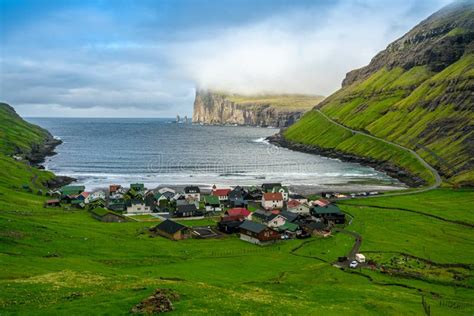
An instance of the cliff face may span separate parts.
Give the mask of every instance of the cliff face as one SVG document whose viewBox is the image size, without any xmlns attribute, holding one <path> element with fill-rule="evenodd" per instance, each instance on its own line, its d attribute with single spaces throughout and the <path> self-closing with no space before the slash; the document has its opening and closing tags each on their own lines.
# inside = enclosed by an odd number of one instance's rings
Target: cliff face
<svg viewBox="0 0 474 316">
<path fill-rule="evenodd" d="M 198 90 L 195 97 L 193 116 L 193 122 L 213 125 L 226 124 L 232 124 L 258 126 L 286 127 L 297 121 L 305 112 L 318 103 L 321 97 L 315 97 L 313 103 L 310 103 L 306 106 L 300 106 L 292 108 L 274 105 L 275 97 L 264 99 L 252 99 L 241 102 L 234 100 L 227 95 L 210 91 Z M 289 103 L 296 102 L 291 97 L 285 96 Z M 309 103 L 312 99 L 308 98 Z M 298 100 L 301 100 L 301 95 Z"/>
</svg>

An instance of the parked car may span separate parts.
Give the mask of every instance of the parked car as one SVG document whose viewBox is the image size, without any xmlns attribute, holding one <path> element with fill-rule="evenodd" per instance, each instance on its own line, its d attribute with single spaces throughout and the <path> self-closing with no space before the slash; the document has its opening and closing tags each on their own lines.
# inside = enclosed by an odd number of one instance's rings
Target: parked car
<svg viewBox="0 0 474 316">
<path fill-rule="evenodd" d="M 357 268 L 358 264 L 358 262 L 354 260 L 354 261 L 351 262 L 349 266 L 351 268 Z"/>
</svg>

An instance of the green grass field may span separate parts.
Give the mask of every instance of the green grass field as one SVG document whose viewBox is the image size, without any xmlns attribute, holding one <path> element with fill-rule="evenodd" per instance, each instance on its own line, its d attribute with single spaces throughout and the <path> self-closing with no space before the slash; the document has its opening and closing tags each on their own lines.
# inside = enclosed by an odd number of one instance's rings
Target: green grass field
<svg viewBox="0 0 474 316">
<path fill-rule="evenodd" d="M 338 257 L 347 254 L 353 244 L 352 237 L 339 233 L 325 239 L 294 240 L 263 248 L 244 242 L 233 236 L 214 240 L 188 240 L 176 242 L 159 237 L 151 238 L 147 233 L 147 228 L 155 224 L 147 222 L 105 223 L 96 221 L 85 211 L 67 211 L 59 209 L 45 209 L 39 206 L 44 198 L 22 192 L 23 205 L 3 203 L 0 214 L 0 308 L 4 314 L 127 314 L 131 308 L 157 288 L 173 288 L 182 297 L 175 305 L 175 314 L 236 314 L 298 314 L 302 312 L 316 314 L 424 314 L 420 299 L 424 295 L 434 314 L 469 314 L 474 312 L 472 270 L 463 268 L 430 267 L 410 266 L 410 271 L 420 272 L 422 277 L 414 279 L 369 270 L 343 271 L 331 265 Z M 414 213 L 356 205 L 402 206 L 429 214 L 440 214 L 455 219 L 469 221 L 474 194 L 472 190 L 453 191 L 444 189 L 406 197 L 385 197 L 346 201 L 340 207 L 355 218 L 347 229 L 359 232 L 363 237 L 362 251 L 370 259 L 393 264 L 393 258 L 403 258 L 397 253 L 405 253 L 441 264 L 452 263 L 474 264 L 474 238 L 472 228 Z M 456 213 L 445 215 L 449 201 L 457 201 Z M 189 225 L 203 225 L 203 221 L 182 221 Z"/>
</svg>

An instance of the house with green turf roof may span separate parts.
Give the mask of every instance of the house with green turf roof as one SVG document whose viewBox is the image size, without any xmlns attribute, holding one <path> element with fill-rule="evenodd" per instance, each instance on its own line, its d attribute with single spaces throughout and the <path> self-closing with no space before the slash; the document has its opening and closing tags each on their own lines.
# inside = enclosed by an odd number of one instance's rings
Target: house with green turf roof
<svg viewBox="0 0 474 316">
<path fill-rule="evenodd" d="M 290 238 L 295 238 L 297 234 L 301 229 L 298 225 L 290 222 L 286 222 L 285 224 L 276 228 L 277 230 Z"/>
<path fill-rule="evenodd" d="M 82 193 L 85 190 L 85 186 L 75 186 L 69 185 L 61 188 L 60 191 L 63 196 L 68 195 L 78 195 Z"/>
<path fill-rule="evenodd" d="M 203 197 L 203 201 L 207 212 L 221 212 L 222 210 L 221 203 L 218 196 L 212 195 L 206 195 L 204 196 Z"/>
<path fill-rule="evenodd" d="M 90 212 L 92 217 L 100 221 L 105 222 L 125 222 L 129 220 L 126 217 L 109 210 L 102 208 L 96 208 L 89 211 Z"/>
</svg>

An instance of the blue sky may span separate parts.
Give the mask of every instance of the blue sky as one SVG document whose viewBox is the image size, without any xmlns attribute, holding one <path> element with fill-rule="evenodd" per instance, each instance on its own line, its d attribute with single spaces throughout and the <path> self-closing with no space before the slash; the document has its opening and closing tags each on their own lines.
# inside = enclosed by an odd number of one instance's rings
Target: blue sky
<svg viewBox="0 0 474 316">
<path fill-rule="evenodd" d="M 303 93 L 328 95 L 337 90 L 346 72 L 369 63 L 372 56 L 450 0 L 403 1 L 373 0 L 306 1 L 252 0 L 230 0 L 212 1 L 186 0 L 162 1 L 88 0 L 84 1 L 0 0 L 0 100 L 12 104 L 23 116 L 160 117 L 172 117 L 177 114 L 190 116 L 196 87 L 231 91 L 241 93 Z"/>
</svg>

